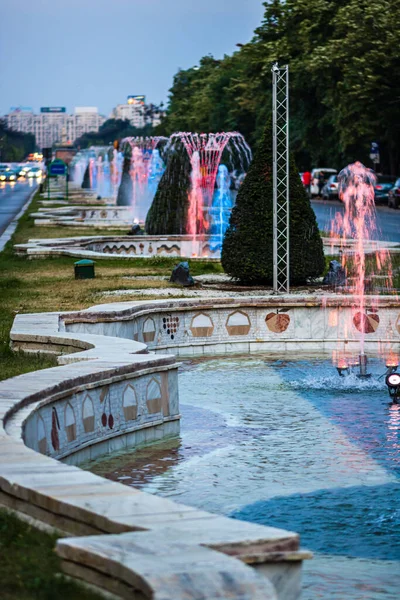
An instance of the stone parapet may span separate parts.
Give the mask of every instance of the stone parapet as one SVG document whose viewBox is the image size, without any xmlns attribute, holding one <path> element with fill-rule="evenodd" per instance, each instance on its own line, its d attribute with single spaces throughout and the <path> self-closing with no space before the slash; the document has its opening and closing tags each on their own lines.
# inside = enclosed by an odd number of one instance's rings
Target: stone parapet
<svg viewBox="0 0 400 600">
<path fill-rule="evenodd" d="M 51 313 L 17 316 L 11 332 L 11 341 L 14 348 L 27 352 L 47 352 L 59 355 L 60 366 L 0 382 L 0 503 L 35 523 L 79 538 L 59 540 L 57 551 L 62 558 L 65 571 L 119 597 L 154 598 L 175 600 L 179 598 L 218 598 L 295 600 L 300 594 L 301 563 L 309 554 L 299 550 L 299 537 L 294 533 L 221 517 L 142 492 L 102 478 L 73 466 L 107 452 L 134 447 L 179 433 L 179 413 L 176 359 L 169 353 L 159 354 L 156 339 L 157 334 L 169 335 L 168 347 L 179 351 L 181 319 L 185 311 L 198 312 L 199 305 L 143 303 L 95 308 L 77 313 Z M 252 328 L 235 318 L 229 325 L 232 335 L 247 336 Z M 115 334 L 73 330 L 108 324 L 115 323 Z M 202 313 L 228 308 L 218 301 L 200 306 Z M 212 326 L 196 323 L 195 336 L 208 337 Z M 148 322 L 149 317 L 159 324 L 159 332 Z M 140 333 L 134 324 L 140 318 Z M 237 351 L 231 345 L 226 351 Z"/>
</svg>

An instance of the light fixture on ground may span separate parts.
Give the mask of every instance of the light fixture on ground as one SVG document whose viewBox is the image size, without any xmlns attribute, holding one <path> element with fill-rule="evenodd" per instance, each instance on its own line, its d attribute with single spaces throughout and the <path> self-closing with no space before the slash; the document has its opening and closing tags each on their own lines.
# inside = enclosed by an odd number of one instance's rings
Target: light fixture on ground
<svg viewBox="0 0 400 600">
<path fill-rule="evenodd" d="M 366 354 L 362 353 L 361 354 L 352 356 L 347 354 L 342 354 L 337 357 L 337 362 L 336 367 L 338 374 L 342 377 L 347 376 L 354 373 L 358 379 L 369 379 L 372 374 L 367 372 L 368 359 Z"/>
<path fill-rule="evenodd" d="M 339 358 L 337 366 L 338 375 L 342 377 L 346 376 L 350 374 L 350 370 L 348 362 L 345 358 Z"/>
<path fill-rule="evenodd" d="M 400 399 L 400 374 L 396 372 L 392 372 L 386 376 L 385 382 L 388 388 L 389 394 L 394 403 L 397 404 Z"/>
</svg>

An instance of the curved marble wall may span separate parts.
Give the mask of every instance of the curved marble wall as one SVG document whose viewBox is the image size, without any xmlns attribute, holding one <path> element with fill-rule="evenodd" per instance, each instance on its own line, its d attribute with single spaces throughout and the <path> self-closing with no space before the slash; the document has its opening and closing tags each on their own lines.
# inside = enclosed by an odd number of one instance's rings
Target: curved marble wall
<svg viewBox="0 0 400 600">
<path fill-rule="evenodd" d="M 29 415 L 24 424 L 23 440 L 27 446 L 43 454 L 75 464 L 102 454 L 150 443 L 159 439 L 179 435 L 179 411 L 177 377 L 177 366 L 160 367 L 154 366 L 149 373 L 129 374 L 119 381 L 117 376 L 109 379 L 105 376 L 99 383 L 78 386 L 73 392 L 69 391 L 65 396 L 56 400 L 48 399 L 42 402 Z"/>
<path fill-rule="evenodd" d="M 58 358 L 61 366 L 19 376 L 0 383 L 0 504 L 31 520 L 79 537 L 59 540 L 57 546 L 64 571 L 121 597 L 173 600 L 217 597 L 241 600 L 295 600 L 300 596 L 301 564 L 310 554 L 299 549 L 299 536 L 294 533 L 238 521 L 204 512 L 109 481 L 65 463 L 96 457 L 108 450 L 120 449 L 121 440 L 130 447 L 175 433 L 179 422 L 176 374 L 178 365 L 173 357 L 147 352 L 146 345 L 133 339 L 139 338 L 154 346 L 165 339 L 176 346 L 184 330 L 186 317 L 168 305 L 160 312 L 160 303 L 141 303 L 140 321 L 132 317 L 132 307 L 123 312 L 120 304 L 102 313 L 102 307 L 67 316 L 56 313 L 17 315 L 10 335 L 13 348 L 28 352 L 64 353 Z M 196 306 L 190 319 L 191 334 L 201 339 L 214 333 L 215 324 L 206 306 L 199 310 Z M 99 325 L 104 318 L 115 325 L 115 331 L 130 338 L 65 331 L 65 326 Z M 225 321 L 234 335 L 244 336 L 250 320 L 243 316 L 244 309 L 234 309 Z M 62 464 L 53 458 L 63 458 Z"/>
<path fill-rule="evenodd" d="M 146 343 L 150 349 L 159 352 L 172 352 L 180 356 L 237 352 L 330 352 L 338 348 L 338 342 L 351 351 L 357 351 L 361 334 L 361 322 L 366 321 L 365 350 L 376 355 L 385 345 L 385 350 L 396 350 L 400 341 L 400 311 L 397 300 L 391 297 L 368 297 L 364 317 L 354 313 L 349 297 L 334 295 L 309 297 L 294 296 L 282 297 L 260 297 L 229 299 L 160 301 L 151 303 L 141 302 L 103 305 L 87 311 L 62 316 L 61 324 L 68 332 L 115 336 Z"/>
</svg>

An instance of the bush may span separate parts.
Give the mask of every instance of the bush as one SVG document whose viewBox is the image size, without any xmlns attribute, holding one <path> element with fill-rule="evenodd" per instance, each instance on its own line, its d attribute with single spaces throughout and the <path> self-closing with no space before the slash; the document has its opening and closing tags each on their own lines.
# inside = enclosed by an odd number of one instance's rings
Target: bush
<svg viewBox="0 0 400 600">
<path fill-rule="evenodd" d="M 131 161 L 130 155 L 124 157 L 122 173 L 120 185 L 118 190 L 116 206 L 131 206 L 133 197 L 133 185 L 130 173 Z"/>
<path fill-rule="evenodd" d="M 235 206 L 232 211 L 229 225 L 224 239 L 221 260 L 225 272 L 244 283 L 251 284 L 271 284 L 273 280 L 273 197 L 272 152 L 272 123 L 270 122 L 265 131 L 263 137 L 238 194 Z M 298 173 L 293 157 L 291 155 L 289 176 L 290 196 L 290 285 L 305 283 L 307 279 L 319 276 L 323 273 L 325 265 L 322 242 L 319 232 L 315 215 Z"/>
<path fill-rule="evenodd" d="M 187 231 L 187 219 L 189 203 L 190 177 L 191 165 L 186 149 L 181 144 L 177 144 L 169 154 L 166 169 L 161 179 L 156 193 L 146 219 L 146 232 L 151 235 L 174 235 L 185 234 Z"/>
</svg>

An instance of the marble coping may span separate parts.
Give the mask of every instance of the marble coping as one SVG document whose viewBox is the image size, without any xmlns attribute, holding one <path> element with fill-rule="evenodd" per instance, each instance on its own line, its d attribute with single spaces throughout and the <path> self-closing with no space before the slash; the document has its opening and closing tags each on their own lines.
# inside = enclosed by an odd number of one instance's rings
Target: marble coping
<svg viewBox="0 0 400 600">
<path fill-rule="evenodd" d="M 157 251 L 163 255 L 178 258 L 186 256 L 193 260 L 199 259 L 212 261 L 219 260 L 219 251 L 211 250 L 209 246 L 207 236 L 203 239 L 197 238 L 193 241 L 192 236 L 157 236 L 147 235 L 141 236 L 113 235 L 93 236 L 47 239 L 30 239 L 27 243 L 14 245 L 14 250 L 17 255 L 23 255 L 29 258 L 42 258 L 52 256 L 71 256 L 100 259 L 109 259 L 111 255 L 123 259 L 131 259 L 137 256 L 152 257 L 157 253 L 148 251 L 148 246 L 152 244 Z M 74 207 L 60 209 L 60 217 L 45 218 L 46 213 L 36 213 L 41 217 L 36 223 L 42 225 L 57 225 L 88 226 L 109 228 L 126 229 L 128 221 L 118 223 L 118 219 L 88 219 L 83 221 L 79 217 L 69 214 Z M 379 249 L 385 248 L 391 252 L 400 252 L 400 244 L 392 242 L 367 241 L 365 247 L 366 253 L 375 252 Z M 340 239 L 323 238 L 324 249 L 325 255 L 336 255 L 343 250 L 342 243 Z M 136 253 L 130 253 L 129 246 L 144 244 L 146 249 Z M 349 241 L 345 250 L 351 253 L 354 245 Z M 61 211 L 65 211 L 65 216 L 61 217 Z"/>
<path fill-rule="evenodd" d="M 320 295 L 275 295 L 264 296 L 217 298 L 199 298 L 113 303 L 96 306 L 78 313 L 65 314 L 60 317 L 60 327 L 69 332 L 121 337 L 147 343 L 150 350 L 158 352 L 171 352 L 181 357 L 238 353 L 265 352 L 270 354 L 303 353 L 331 354 L 338 351 L 342 353 L 359 353 L 361 341 L 367 355 L 384 357 L 393 352 L 398 353 L 400 340 L 400 305 L 396 296 L 368 296 L 362 304 L 363 310 L 356 309 L 360 299 L 340 294 Z M 366 323 L 367 331 L 362 333 L 363 323 Z"/>
<path fill-rule="evenodd" d="M 199 598 L 202 589 L 207 591 L 205 598 L 263 598 L 273 600 L 295 600 L 300 595 L 300 565 L 310 554 L 299 549 L 299 536 L 292 532 L 247 523 L 219 516 L 145 493 L 119 483 L 109 481 L 30 449 L 23 442 L 24 424 L 32 411 L 44 403 L 73 391 L 116 378 L 123 378 L 144 370 L 176 368 L 175 357 L 149 353 L 145 344 L 127 339 L 63 331 L 64 321 L 72 318 L 71 313 L 46 313 L 16 316 L 10 336 L 13 347 L 26 352 L 48 352 L 60 354 L 58 367 L 22 375 L 0 382 L 0 505 L 7 507 L 35 524 L 51 528 L 66 536 L 71 535 L 80 537 L 59 541 L 57 551 L 62 558 L 65 572 L 114 593 L 116 597 L 153 598 L 168 600 Z M 144 311 L 152 308 L 148 303 L 139 303 Z M 83 311 L 87 317 L 91 311 Z"/>
</svg>

